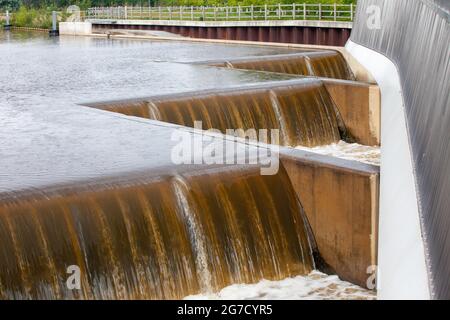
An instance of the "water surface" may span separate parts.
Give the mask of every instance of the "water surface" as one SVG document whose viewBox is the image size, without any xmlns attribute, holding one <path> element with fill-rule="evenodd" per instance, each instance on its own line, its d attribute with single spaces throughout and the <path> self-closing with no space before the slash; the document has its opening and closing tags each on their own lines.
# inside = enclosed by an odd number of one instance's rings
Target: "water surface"
<svg viewBox="0 0 450 320">
<path fill-rule="evenodd" d="M 281 76 L 188 64 L 184 62 L 195 60 L 206 60 L 215 57 L 230 57 L 277 53 L 279 49 L 250 46 L 240 46 L 200 43 L 136 40 L 109 40 L 104 38 L 72 37 L 49 38 L 45 33 L 19 32 L 0 32 L 0 123 L 0 192 L 47 185 L 132 171 L 159 167 L 170 163 L 170 138 L 172 130 L 147 121 L 136 121 L 107 112 L 103 112 L 78 105 L 84 102 L 127 98 L 218 87 L 286 78 Z"/>
<path fill-rule="evenodd" d="M 66 102 L 75 102 L 144 96 L 156 94 L 229 86 L 229 85 L 279 79 L 288 77 L 252 72 L 235 71 L 218 68 L 187 64 L 186 62 L 221 58 L 282 53 L 295 51 L 287 49 L 186 42 L 113 39 L 82 37 L 68 37 L 50 38 L 44 33 L 0 32 L 0 93 L 4 99 L 0 104 L 13 103 L 16 107 L 21 106 L 27 107 L 34 104 L 41 104 L 43 99 L 56 100 Z"/>
</svg>

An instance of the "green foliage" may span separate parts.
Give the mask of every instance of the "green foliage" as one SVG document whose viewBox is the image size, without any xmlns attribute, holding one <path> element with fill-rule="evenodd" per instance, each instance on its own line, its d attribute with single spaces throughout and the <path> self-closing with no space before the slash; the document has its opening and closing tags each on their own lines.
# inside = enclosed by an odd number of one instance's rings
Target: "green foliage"
<svg viewBox="0 0 450 320">
<path fill-rule="evenodd" d="M 352 3 L 356 4 L 356 0 L 0 0 L 0 11 L 8 10 L 12 11 L 11 23 L 17 26 L 41 28 L 50 28 L 52 23 L 51 18 L 51 10 L 60 10 L 59 19 L 64 19 L 66 15 L 64 9 L 71 5 L 76 5 L 85 10 L 90 7 L 101 6 L 121 6 L 125 5 L 132 6 L 167 6 L 234 6 L 240 5 L 244 6 L 255 5 L 263 5 L 265 4 L 274 5 L 279 3 L 286 4 L 298 3 L 299 4 L 305 3 L 316 4 L 320 3 L 325 4 L 330 4 L 334 3 L 343 4 L 348 4 Z"/>
<path fill-rule="evenodd" d="M 334 3 L 341 4 L 356 4 L 356 0 L 160 0 L 156 2 L 156 5 L 166 6 L 175 6 L 179 5 L 188 6 L 194 5 L 193 6 L 234 6 L 241 5 L 246 6 L 250 5 L 279 4 L 277 3 L 285 4 L 289 4 L 296 3 L 301 4 L 305 3 L 316 4 L 322 3 L 323 4 L 330 4 Z M 129 3 L 140 5 L 141 2 L 144 5 L 148 5 L 143 1 L 126 1 Z"/>
<path fill-rule="evenodd" d="M 20 0 L 0 0 L 0 11 L 7 11 L 5 10 L 13 11 L 17 10 L 20 6 Z"/>
<path fill-rule="evenodd" d="M 22 5 L 19 10 L 13 13 L 11 22 L 15 26 L 22 27 L 41 28 L 48 29 L 51 27 L 52 23 L 51 11 L 44 9 L 40 9 L 28 8 Z"/>
<path fill-rule="evenodd" d="M 228 5 L 230 6 L 255 4 L 253 5 L 275 4 L 282 3 L 286 4 L 297 3 L 310 3 L 315 4 L 319 3 L 328 4 L 332 3 L 345 4 L 356 3 L 356 0 L 0 0 L 0 9 L 5 10 L 6 6 L 10 6 L 14 11 L 22 5 L 28 8 L 41 9 L 43 8 L 48 9 L 65 8 L 71 5 L 78 5 L 81 9 L 85 9 L 89 7 L 100 6 L 116 6 L 120 5 L 139 6 L 148 6 L 149 4 L 153 6 L 176 6 L 180 5 L 189 6 L 204 6 L 202 5 L 213 6 Z"/>
</svg>

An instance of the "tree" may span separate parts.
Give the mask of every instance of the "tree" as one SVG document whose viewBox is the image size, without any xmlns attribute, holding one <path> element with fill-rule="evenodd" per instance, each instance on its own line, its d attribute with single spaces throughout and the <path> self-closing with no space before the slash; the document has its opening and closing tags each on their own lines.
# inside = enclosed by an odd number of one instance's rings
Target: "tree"
<svg viewBox="0 0 450 320">
<path fill-rule="evenodd" d="M 5 10 L 13 11 L 17 10 L 20 6 L 21 5 L 21 1 L 19 0 L 0 0 L 0 9 L 4 11 Z"/>
</svg>

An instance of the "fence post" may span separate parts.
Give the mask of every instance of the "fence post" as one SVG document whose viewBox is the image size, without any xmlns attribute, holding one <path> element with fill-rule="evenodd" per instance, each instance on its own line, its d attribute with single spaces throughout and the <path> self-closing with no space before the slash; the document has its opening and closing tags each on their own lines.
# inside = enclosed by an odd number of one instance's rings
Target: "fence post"
<svg viewBox="0 0 450 320">
<path fill-rule="evenodd" d="M 226 13 L 226 19 L 228 22 L 229 14 L 228 6 L 225 7 Z"/>
<path fill-rule="evenodd" d="M 267 11 L 268 8 L 266 3 L 265 5 L 265 10 L 264 17 L 265 21 L 267 21 L 268 13 L 268 9 Z"/>
<path fill-rule="evenodd" d="M 292 17 L 294 21 L 296 18 L 296 4 L 294 3 L 291 5 L 293 6 L 292 9 Z"/>
<path fill-rule="evenodd" d="M 353 21 L 353 3 L 350 4 L 350 9 L 351 21 Z"/>
<path fill-rule="evenodd" d="M 183 13 L 183 6 L 180 6 L 180 20 L 184 20 L 182 19 Z"/>
<path fill-rule="evenodd" d="M 335 2 L 334 4 L 334 21 L 338 20 L 337 19 L 337 6 Z"/>
<path fill-rule="evenodd" d="M 49 32 L 49 35 L 52 36 L 59 36 L 59 32 L 57 28 L 57 13 L 56 11 L 52 11 L 52 28 Z"/>
<path fill-rule="evenodd" d="M 280 20 L 281 18 L 281 5 L 279 2 L 278 7 L 278 16 Z"/>
<path fill-rule="evenodd" d="M 306 3 L 303 3 L 303 15 L 305 21 L 307 17 Z"/>
<path fill-rule="evenodd" d="M 241 7 L 239 4 L 238 9 L 238 20 L 241 20 Z"/>
<path fill-rule="evenodd" d="M 161 11 L 161 7 L 159 5 L 158 10 L 158 15 L 160 21 L 162 17 Z"/>
<path fill-rule="evenodd" d="M 318 19 L 319 20 L 321 20 L 322 12 L 322 7 L 320 3 L 319 4 Z"/>
<path fill-rule="evenodd" d="M 9 12 L 7 9 L 6 14 L 6 23 L 4 27 L 7 30 L 11 29 L 10 28 L 10 19 Z"/>
<path fill-rule="evenodd" d="M 127 6 L 125 6 L 124 9 L 124 17 L 126 21 L 128 18 Z"/>
<path fill-rule="evenodd" d="M 251 8 L 251 20 L 254 20 L 254 7 L 252 3 Z"/>
<path fill-rule="evenodd" d="M 202 18 L 204 22 L 206 19 L 205 12 L 205 8 L 206 7 L 202 6 Z"/>
</svg>

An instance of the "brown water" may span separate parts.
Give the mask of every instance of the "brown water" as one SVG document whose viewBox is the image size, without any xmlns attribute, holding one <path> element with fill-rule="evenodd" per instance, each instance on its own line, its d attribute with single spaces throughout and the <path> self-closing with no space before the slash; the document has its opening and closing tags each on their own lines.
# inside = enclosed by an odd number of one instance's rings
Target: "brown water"
<svg viewBox="0 0 450 320">
<path fill-rule="evenodd" d="M 277 79 L 281 75 L 212 68 L 179 63 L 194 55 L 201 59 L 216 57 L 227 59 L 241 55 L 272 54 L 277 52 L 248 47 L 206 46 L 168 42 L 111 41 L 104 39 L 62 37 L 54 39 L 0 33 L 1 67 L 0 90 L 6 98 L 1 101 L 0 154 L 0 298 L 71 299 L 181 298 L 193 294 L 214 292 L 234 283 L 255 283 L 262 279 L 276 280 L 309 273 L 314 266 L 301 205 L 283 168 L 274 176 L 262 176 L 258 167 L 250 166 L 198 167 L 186 168 L 172 164 L 170 151 L 175 143 L 170 139 L 173 128 L 143 121 L 131 121 L 125 117 L 72 104 L 91 99 L 99 100 L 166 93 Z M 188 126 L 194 120 L 204 120 L 204 126 L 223 128 L 280 128 L 284 145 L 321 145 L 338 139 L 338 115 L 324 87 L 316 79 L 256 87 L 203 92 L 190 99 L 187 106 L 183 94 L 110 105 L 122 112 L 155 119 L 170 118 Z M 81 271 L 81 290 L 69 290 L 65 282 L 70 275 L 66 271 L 70 265 L 78 265 Z"/>
<path fill-rule="evenodd" d="M 136 177 L 120 177 L 107 181 L 56 188 L 59 191 L 43 190 L 30 193 L 17 193 L 12 197 L 2 199 L 0 207 L 0 298 L 15 298 L 52 299 L 56 298 L 123 299 L 166 299 L 181 298 L 190 294 L 214 292 L 233 283 L 253 283 L 263 279 L 280 279 L 290 276 L 309 273 L 313 267 L 311 250 L 303 219 L 303 211 L 284 169 L 274 176 L 261 176 L 258 167 L 234 166 L 179 174 L 175 176 L 146 177 L 145 173 Z M 81 290 L 68 290 L 66 286 L 66 267 L 77 264 L 81 270 Z"/>
<path fill-rule="evenodd" d="M 279 144 L 285 146 L 318 146 L 338 142 L 341 138 L 339 128 L 339 115 L 337 109 L 321 81 L 309 79 L 289 81 L 283 83 L 235 88 L 224 90 L 213 90 L 175 95 L 169 95 L 137 100 L 92 104 L 93 107 L 129 115 L 163 121 L 190 127 L 194 127 L 194 121 L 202 121 L 203 129 L 216 129 L 224 133 L 229 129 L 242 129 L 246 131 L 250 129 L 278 129 L 280 133 L 280 139 Z M 242 136 L 245 132 L 236 132 Z"/>
<path fill-rule="evenodd" d="M 247 60 L 231 61 L 227 61 L 223 66 L 231 68 L 240 69 L 253 70 L 283 73 L 299 75 L 310 75 L 305 55 L 281 55 L 279 56 L 274 56 L 255 58 L 250 58 Z"/>
<path fill-rule="evenodd" d="M 320 77 L 324 77 L 347 80 L 355 80 L 355 78 L 347 63 L 344 58 L 340 53 L 331 51 L 323 52 L 311 53 L 307 54 L 307 59 L 310 70 L 310 75 L 314 75 Z"/>
<path fill-rule="evenodd" d="M 324 77 L 347 80 L 355 80 L 354 76 L 343 56 L 339 52 L 333 51 L 322 51 L 318 52 L 312 52 L 292 54 L 285 54 L 269 56 L 230 59 L 226 61 L 209 63 L 212 65 L 237 69 L 254 70 L 290 74 L 308 76 Z"/>
</svg>

